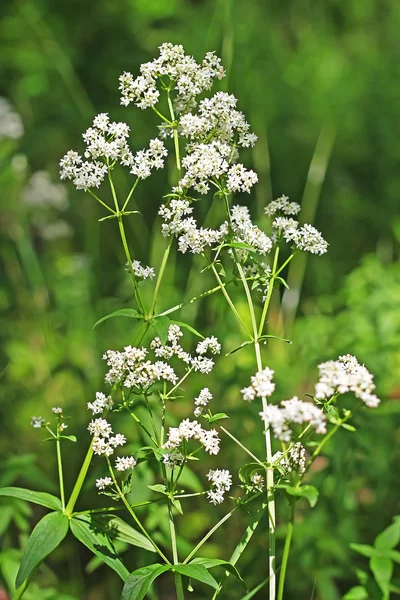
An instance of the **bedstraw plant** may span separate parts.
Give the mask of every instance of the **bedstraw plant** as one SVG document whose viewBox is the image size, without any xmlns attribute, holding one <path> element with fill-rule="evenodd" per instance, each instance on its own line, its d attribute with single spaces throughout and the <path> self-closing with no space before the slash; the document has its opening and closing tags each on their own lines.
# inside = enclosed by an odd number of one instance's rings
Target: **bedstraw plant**
<svg viewBox="0 0 400 600">
<path fill-rule="evenodd" d="M 239 162 L 241 149 L 253 147 L 257 140 L 233 95 L 219 91 L 210 96 L 212 85 L 226 74 L 219 59 L 210 51 L 199 64 L 179 46 L 164 43 L 157 58 L 141 66 L 137 77 L 125 71 L 120 78 L 121 104 L 155 112 L 158 132 L 146 149 L 132 152 L 128 124 L 112 121 L 107 113 L 98 114 L 82 137 L 86 148 L 82 154 L 70 149 L 60 161 L 60 177 L 92 197 L 105 211 L 100 221 L 113 220 L 118 227 L 126 263 L 132 282 L 132 304 L 101 318 L 96 325 L 114 317 L 130 318 L 135 334 L 129 347 L 106 350 L 103 357 L 106 367 L 104 389 L 95 393 L 86 406 L 92 414 L 88 427 L 91 443 L 71 493 L 64 489 L 62 448 L 76 438 L 67 434 L 63 409 L 53 407 L 53 422 L 42 416 L 32 418 L 32 426 L 47 430 L 57 452 L 60 497 L 18 488 L 2 488 L 0 494 L 24 499 L 52 509 L 32 531 L 16 580 L 15 600 L 21 598 L 42 561 L 60 544 L 68 531 L 119 574 L 123 581 L 122 600 L 143 599 L 156 579 L 172 571 L 178 600 L 184 600 L 187 591 L 204 584 L 211 587 L 210 598 L 222 597 L 227 577 L 236 578 L 240 597 L 252 597 L 236 567 L 262 517 L 267 514 L 268 529 L 265 533 L 265 570 L 258 587 L 269 600 L 282 599 L 298 500 L 305 497 L 312 508 L 318 500 L 318 490 L 310 484 L 310 469 L 330 439 L 341 427 L 354 432 L 351 422 L 355 409 L 378 406 L 372 375 L 354 356 L 346 355 L 319 365 L 319 380 L 307 398 L 276 399 L 274 373 L 265 360 L 266 342 L 277 337 L 268 332 L 267 317 L 273 293 L 285 284 L 286 267 L 300 251 L 322 256 L 329 249 L 324 237 L 310 224 L 299 224 L 300 206 L 283 195 L 264 207 L 270 225 L 267 233 L 253 222 L 249 208 L 234 200 L 236 194 L 250 193 L 257 182 L 257 174 Z M 226 413 L 214 412 L 213 391 L 204 385 L 194 399 L 185 393 L 185 382 L 194 372 L 206 377 L 223 359 L 221 353 L 225 342 L 216 334 L 206 338 L 189 323 L 178 320 L 181 307 L 212 294 L 222 294 L 243 337 L 241 345 L 230 355 L 249 345 L 254 349 L 254 374 L 249 381 L 237 381 L 237 402 L 259 403 L 259 434 L 265 438 L 265 456 L 255 456 L 249 439 L 237 439 L 225 424 Z M 157 169 L 162 169 L 169 152 L 175 154 L 175 186 L 164 195 L 158 211 L 166 247 L 159 265 L 147 266 L 137 261 L 134 241 L 126 239 L 125 219 L 141 218 L 135 202 L 135 189 Z M 162 312 L 157 311 L 169 255 L 174 251 L 198 255 L 215 279 L 215 286 Z M 129 500 L 138 462 L 157 461 L 160 483 L 150 486 L 154 496 L 147 504 L 164 504 L 169 523 L 170 547 L 155 540 Z M 228 504 L 227 512 L 185 557 L 178 554 L 176 524 L 188 498 L 201 495 L 211 505 Z M 214 532 L 244 506 L 253 518 L 228 560 L 201 557 L 201 548 Z M 76 512 L 76 504 L 93 461 L 103 461 L 104 475 L 96 480 L 96 488 L 109 502 L 104 508 Z M 154 552 L 157 560 L 130 573 L 115 548 L 118 538 Z M 244 455 L 238 473 L 230 473 L 222 464 L 210 470 L 206 457 L 218 454 L 225 435 L 239 446 Z M 128 439 L 114 430 L 113 413 L 125 414 L 129 427 L 140 427 L 148 443 L 133 455 L 120 454 Z M 276 500 L 290 506 L 287 531 L 280 564 L 275 561 Z M 192 494 L 185 490 L 180 478 L 193 460 L 201 459 L 205 491 Z M 199 203 L 217 204 L 223 217 L 213 228 L 199 222 Z M 129 194 L 123 199 L 113 180 L 116 169 L 126 169 L 133 178 Z M 230 290 L 241 289 L 249 314 L 244 316 Z M 172 402 L 183 405 L 187 417 L 177 425 Z M 141 289 L 145 280 L 154 286 L 151 302 L 146 303 Z M 351 391 L 357 401 L 343 406 L 342 396 Z M 117 507 L 125 509 L 127 522 L 114 515 Z M 137 407 L 146 407 L 148 420 L 141 419 Z"/>
</svg>

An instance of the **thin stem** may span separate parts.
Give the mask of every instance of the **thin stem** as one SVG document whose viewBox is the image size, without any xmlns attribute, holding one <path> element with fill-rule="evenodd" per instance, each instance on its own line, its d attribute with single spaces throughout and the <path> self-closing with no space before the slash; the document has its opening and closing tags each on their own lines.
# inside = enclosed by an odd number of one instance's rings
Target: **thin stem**
<svg viewBox="0 0 400 600">
<path fill-rule="evenodd" d="M 257 324 L 253 301 L 248 284 L 236 251 L 233 247 L 232 252 L 236 267 L 239 273 L 245 292 L 248 304 L 253 331 L 253 335 L 257 367 L 258 371 L 262 371 L 262 364 L 261 351 L 259 341 L 260 331 L 262 331 L 272 293 L 274 273 L 276 269 L 279 253 L 279 248 L 276 249 L 275 254 L 271 278 L 266 302 L 264 306 L 259 328 L 257 328 Z M 276 581 L 275 558 L 276 551 L 275 530 L 275 505 L 274 482 L 274 473 L 273 468 L 269 467 L 266 471 L 266 480 L 269 528 L 268 543 L 268 557 L 269 563 L 268 567 L 269 583 L 269 600 L 275 600 L 276 594 Z M 265 438 L 266 456 L 268 463 L 272 463 L 272 449 L 270 428 L 264 432 Z M 228 222 L 231 223 L 229 200 L 227 194 L 225 194 L 225 200 Z M 263 396 L 262 401 L 263 412 L 267 410 L 267 399 Z"/>
<path fill-rule="evenodd" d="M 290 519 L 288 523 L 284 547 L 279 580 L 279 584 L 278 591 L 277 600 L 283 600 L 283 596 L 287 565 L 289 556 L 292 538 L 294 526 L 295 510 L 295 503 L 294 499 L 291 503 L 291 510 Z"/>
<path fill-rule="evenodd" d="M 168 505 L 169 522 L 171 541 L 173 557 L 173 564 L 178 564 L 179 562 L 177 547 L 176 534 L 172 510 L 171 502 L 169 502 Z M 177 596 L 177 600 L 184 600 L 184 591 L 183 586 L 182 577 L 180 573 L 174 572 L 174 578 Z"/>
<path fill-rule="evenodd" d="M 194 302 L 210 295 L 220 290 L 222 286 L 218 285 L 192 298 L 191 299 L 174 306 L 155 316 L 165 316 L 178 310 L 185 306 Z M 233 279 L 221 285 L 225 288 L 228 284 L 233 282 Z"/>
<path fill-rule="evenodd" d="M 122 208 L 121 212 L 125 212 L 124 211 L 129 201 L 137 186 L 139 181 L 139 177 L 138 176 L 130 191 Z"/>
<path fill-rule="evenodd" d="M 169 255 L 173 241 L 173 238 L 171 237 L 165 250 L 162 259 L 153 295 L 149 315 L 151 319 L 154 314 L 157 300 L 161 284 L 167 263 Z"/>
<path fill-rule="evenodd" d="M 71 516 L 77 500 L 84 482 L 93 455 L 92 442 L 91 442 L 83 463 L 66 508 L 65 509 L 65 513 L 67 516 Z"/>
<path fill-rule="evenodd" d="M 220 278 L 218 273 L 213 262 L 210 265 L 217 280 L 220 288 L 227 302 L 236 318 L 240 324 L 246 332 L 251 338 L 251 335 L 246 326 L 243 322 L 232 301 L 229 295 L 226 290 L 224 285 Z"/>
<path fill-rule="evenodd" d="M 108 457 L 106 457 L 107 462 L 110 474 L 117 492 L 129 513 L 142 532 L 152 545 L 161 558 L 165 561 L 166 564 L 171 564 L 164 554 L 151 537 L 138 518 L 126 498 L 119 486 L 114 474 L 110 461 Z"/>
<path fill-rule="evenodd" d="M 175 392 L 189 375 L 193 370 L 191 367 L 186 373 L 171 390 L 165 395 L 165 399 L 169 398 L 171 395 L 171 394 Z"/>
<path fill-rule="evenodd" d="M 133 280 L 135 297 L 138 306 L 144 314 L 144 308 L 141 299 L 138 284 L 133 270 L 132 261 L 125 233 L 122 214 L 120 213 L 118 201 L 115 189 L 110 171 L 108 171 L 108 177 L 116 212 L 118 215 L 118 223 L 120 235 L 125 254 L 128 264 L 129 269 Z"/>
<path fill-rule="evenodd" d="M 178 132 L 176 128 L 175 126 L 173 134 L 176 159 L 176 163 L 177 171 L 180 172 L 181 170 L 180 154 L 179 141 Z M 168 104 L 172 122 L 174 123 L 175 121 L 175 115 L 170 95 L 170 91 L 168 90 L 167 89 Z"/>
<path fill-rule="evenodd" d="M 222 431 L 227 435 L 240 447 L 258 464 L 265 470 L 266 466 L 246 447 L 232 434 L 226 429 L 222 426 L 219 426 Z"/>
<path fill-rule="evenodd" d="M 89 188 L 87 190 L 98 202 L 110 212 L 113 214 L 116 214 L 114 210 L 112 209 L 105 203 Z"/>
<path fill-rule="evenodd" d="M 279 254 L 279 248 L 277 245 L 275 252 L 273 264 L 268 290 L 261 317 L 258 331 L 258 335 L 261 336 L 264 328 L 266 318 L 272 295 L 274 283 L 274 279 L 276 276 L 276 270 Z"/>
<path fill-rule="evenodd" d="M 344 423 L 351 418 L 352 414 L 351 411 L 347 416 L 340 420 L 340 422 L 335 425 L 328 433 L 319 444 L 310 458 L 307 464 L 305 469 L 304 476 L 307 474 L 312 465 L 314 461 L 320 453 L 326 444 L 338 430 L 341 426 Z"/>
<path fill-rule="evenodd" d="M 204 544 L 214 533 L 220 527 L 238 510 L 238 507 L 236 506 L 215 525 L 200 541 L 190 553 L 187 557 L 183 562 L 183 564 L 187 564 L 190 560 Z"/>
<path fill-rule="evenodd" d="M 173 123 L 168 119 L 153 106 L 152 105 L 152 110 L 164 121 L 170 125 L 173 125 Z"/>
<path fill-rule="evenodd" d="M 63 513 L 65 510 L 65 495 L 64 490 L 63 471 L 61 451 L 60 443 L 60 439 L 57 435 L 56 441 L 57 455 L 58 471 L 59 477 L 60 493 L 62 508 Z"/>
</svg>

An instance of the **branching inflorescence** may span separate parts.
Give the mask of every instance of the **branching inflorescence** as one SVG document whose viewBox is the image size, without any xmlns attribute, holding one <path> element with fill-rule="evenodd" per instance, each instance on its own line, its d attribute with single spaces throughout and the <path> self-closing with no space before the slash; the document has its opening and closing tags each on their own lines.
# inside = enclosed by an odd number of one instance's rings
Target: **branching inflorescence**
<svg viewBox="0 0 400 600">
<path fill-rule="evenodd" d="M 225 73 L 219 59 L 210 51 L 199 64 L 179 46 L 164 43 L 157 58 L 141 66 L 137 78 L 126 71 L 120 78 L 121 105 L 153 110 L 158 120 L 158 134 L 145 150 L 134 151 L 127 123 L 111 122 L 107 113 L 97 115 L 83 137 L 86 147 L 83 156 L 72 149 L 60 160 L 61 178 L 71 180 L 77 189 L 88 191 L 107 211 L 106 219 L 117 219 L 128 270 L 132 274 L 136 303 L 128 315 L 137 320 L 138 331 L 130 346 L 104 352 L 107 392 L 98 391 L 87 406 L 94 416 L 87 429 L 92 436 L 90 449 L 64 513 L 71 518 L 93 454 L 104 458 L 108 472 L 95 481 L 98 492 L 120 501 L 169 570 L 171 563 L 135 514 L 128 498 L 138 462 L 156 460 L 158 483 L 151 489 L 167 505 L 177 598 L 184 599 L 183 576 L 197 578 L 215 587 L 214 599 L 219 594 L 227 577 L 218 586 L 210 574 L 184 570 L 205 541 L 234 511 L 251 502 L 261 501 L 268 510 L 268 557 L 265 576 L 268 580 L 269 600 L 276 599 L 275 528 L 275 494 L 284 489 L 292 506 L 300 496 L 314 504 L 317 491 L 303 482 L 313 462 L 333 434 L 349 420 L 354 412 L 340 405 L 340 396 L 352 391 L 361 406 L 377 407 L 372 375 L 350 354 L 319 365 L 320 377 L 313 396 L 306 401 L 296 397 L 281 401 L 276 398 L 274 371 L 263 362 L 262 347 L 270 335 L 265 333 L 266 318 L 273 290 L 286 283 L 282 276 L 297 250 L 323 256 L 329 246 L 315 226 L 299 222 L 300 205 L 283 196 L 265 206 L 266 231 L 252 220 L 250 208 L 233 199 L 234 194 L 249 194 L 258 180 L 257 174 L 239 161 L 240 150 L 253 147 L 257 140 L 233 95 L 219 91 L 208 97 L 203 97 Z M 228 415 L 212 412 L 213 392 L 206 386 L 189 396 L 184 385 L 193 372 L 205 376 L 212 371 L 224 341 L 213 336 L 204 338 L 189 324 L 171 321 L 170 315 L 184 303 L 157 315 L 155 310 L 170 250 L 176 238 L 178 252 L 200 255 L 215 277 L 216 287 L 206 293 L 221 292 L 246 338 L 240 348 L 254 346 L 255 367 L 248 386 L 241 389 L 243 401 L 259 403 L 259 431 L 265 435 L 265 457 L 256 457 L 246 439 L 238 439 L 220 423 Z M 127 210 L 139 182 L 164 166 L 165 158 L 171 150 L 176 156 L 176 184 L 158 208 L 162 233 L 168 242 L 158 271 L 132 258 L 124 227 L 124 219 L 138 210 Z M 179 498 L 204 494 L 212 505 L 220 505 L 234 489 L 234 508 L 199 543 L 182 563 L 178 555 L 175 528 L 176 512 L 181 510 Z M 200 454 L 215 456 L 220 452 L 222 432 L 231 438 L 252 461 L 239 469 L 238 479 L 226 469 L 208 469 L 208 491 L 186 494 L 179 481 L 185 467 Z M 125 434 L 114 433 L 111 421 L 114 413 L 125 412 L 147 439 L 148 445 L 131 455 L 115 456 L 127 441 Z M 207 202 L 211 199 L 222 204 L 224 217 L 211 228 L 198 220 L 196 203 Z M 130 193 L 121 203 L 111 176 L 116 167 L 126 168 L 134 178 Z M 249 308 L 250 332 L 230 295 L 229 282 L 240 285 Z M 288 537 L 280 575 L 278 598 L 282 599 L 290 541 Z M 170 401 L 186 402 L 186 417 L 177 424 Z M 150 285 L 156 279 L 151 306 L 146 308 L 140 291 L 142 285 Z M 123 598 L 135 600 L 127 591 L 142 574 L 140 569 L 128 577 Z M 201 339 L 191 346 L 182 343 L 184 327 Z M 57 431 L 52 433 L 59 442 L 63 435 L 62 413 L 56 413 Z M 50 427 L 43 417 L 32 417 L 33 427 Z M 243 544 L 232 554 L 231 569 L 247 545 Z M 108 202 L 102 186 L 108 180 L 112 202 Z M 139 406 L 148 412 L 148 422 L 141 421 Z M 241 382 L 237 382 L 237 397 L 240 402 Z M 148 566 L 150 575 L 160 564 Z M 262 518 L 260 512 L 253 526 Z"/>
</svg>

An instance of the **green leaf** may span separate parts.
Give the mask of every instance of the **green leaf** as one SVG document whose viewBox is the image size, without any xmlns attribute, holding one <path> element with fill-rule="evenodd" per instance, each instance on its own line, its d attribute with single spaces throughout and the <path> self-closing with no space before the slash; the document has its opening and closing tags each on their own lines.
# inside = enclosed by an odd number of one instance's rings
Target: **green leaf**
<svg viewBox="0 0 400 600">
<path fill-rule="evenodd" d="M 259 339 L 260 341 L 270 339 L 276 339 L 284 342 L 288 344 L 292 344 L 292 341 L 288 339 L 273 335 L 269 334 L 265 334 L 267 335 L 262 335 Z"/>
<path fill-rule="evenodd" d="M 353 432 L 357 431 L 355 427 L 347 423 L 342 423 L 341 426 L 342 427 L 349 431 Z"/>
<path fill-rule="evenodd" d="M 343 596 L 343 600 L 368 600 L 368 593 L 366 589 L 362 586 L 356 586 L 352 588 Z"/>
<path fill-rule="evenodd" d="M 150 324 L 156 332 L 160 339 L 163 346 L 167 343 L 168 335 L 168 331 L 170 323 L 170 319 L 166 316 L 155 317 L 155 318 L 151 319 Z"/>
<path fill-rule="evenodd" d="M 153 485 L 148 485 L 147 487 L 152 490 L 158 493 L 165 494 L 163 495 L 168 495 L 168 491 L 165 485 L 163 484 L 155 484 Z"/>
<path fill-rule="evenodd" d="M 129 575 L 126 580 L 122 591 L 121 600 L 143 600 L 149 590 L 151 585 L 157 577 L 171 568 L 171 565 L 153 564 L 138 569 Z"/>
<path fill-rule="evenodd" d="M 213 423 L 217 421 L 225 419 L 229 419 L 229 416 L 224 413 L 217 413 L 208 419 L 209 423 Z"/>
<path fill-rule="evenodd" d="M 178 564 L 172 566 L 172 570 L 173 570 L 192 579 L 197 580 L 217 590 L 218 586 L 217 582 L 214 578 L 208 571 L 206 567 L 200 564 Z"/>
<path fill-rule="evenodd" d="M 261 473 L 262 469 L 259 464 L 255 462 L 251 462 L 244 465 L 239 469 L 238 474 L 240 480 L 244 483 L 248 484 L 250 481 L 251 476 L 256 473 Z"/>
<path fill-rule="evenodd" d="M 27 544 L 16 579 L 16 588 L 20 587 L 26 579 L 30 577 L 39 565 L 61 542 L 67 534 L 69 521 L 67 516 L 61 512 L 53 512 L 44 516 L 38 523 L 32 532 Z"/>
<path fill-rule="evenodd" d="M 352 543 L 351 545 L 350 543 L 350 548 L 355 551 L 366 557 L 370 558 L 374 556 L 381 556 L 381 552 L 371 546 L 367 545 Z"/>
<path fill-rule="evenodd" d="M 137 319 L 143 319 L 143 315 L 140 314 L 137 310 L 128 308 L 124 308 L 126 309 L 120 309 L 109 314 L 103 317 L 97 321 L 93 327 L 93 329 L 98 325 L 103 322 L 111 318 L 116 317 L 120 317 L 120 316 L 132 318 Z"/>
<path fill-rule="evenodd" d="M 374 544 L 375 548 L 386 549 L 391 549 L 396 547 L 400 542 L 400 518 L 395 518 L 395 522 L 388 527 L 380 534 L 376 538 Z"/>
<path fill-rule="evenodd" d="M 390 582 L 393 572 L 393 564 L 391 560 L 387 558 L 373 556 L 370 561 L 370 568 L 374 575 L 376 581 L 381 590 L 385 596 L 385 598 L 389 598 L 390 590 Z"/>
<path fill-rule="evenodd" d="M 110 567 L 125 581 L 128 577 L 129 573 L 119 557 L 112 542 L 110 534 L 112 532 L 107 533 L 101 520 L 94 515 L 78 515 L 70 520 L 70 524 L 71 530 L 74 536 L 100 558 Z"/>
<path fill-rule="evenodd" d="M 155 552 L 155 548 L 151 543 L 144 535 L 137 531 L 127 523 L 120 518 L 120 517 L 108 515 L 97 515 L 98 521 L 104 523 L 105 530 L 109 529 L 118 541 L 129 543 L 129 545 L 136 546 L 151 552 Z"/>
<path fill-rule="evenodd" d="M 171 498 L 171 503 L 177 511 L 179 514 L 183 515 L 183 512 L 180 500 L 176 498 Z"/>
<path fill-rule="evenodd" d="M 203 565 L 206 569 L 210 569 L 214 567 L 218 567 L 218 566 L 222 567 L 236 578 L 241 584 L 245 589 L 248 589 L 243 579 L 238 571 L 234 565 L 227 561 L 219 559 L 206 558 L 198 557 L 194 559 L 188 564 L 194 565 L 192 564 L 198 564 Z"/>
<path fill-rule="evenodd" d="M 311 507 L 315 506 L 318 500 L 319 492 L 314 486 L 310 485 L 306 485 L 298 487 L 293 487 L 288 485 L 285 489 L 288 494 L 292 496 L 301 497 L 307 499 Z"/>
<path fill-rule="evenodd" d="M 225 354 L 225 356 L 228 356 L 233 354 L 237 352 L 246 346 L 254 343 L 253 340 L 248 340 L 244 342 L 239 346 L 235 348 L 231 351 Z"/>
<path fill-rule="evenodd" d="M 22 488 L 14 487 L 5 487 L 0 489 L 0 496 L 4 496 L 17 498 L 23 500 L 37 504 L 57 511 L 62 509 L 62 507 L 60 499 L 48 493 L 42 492 L 38 492 Z"/>
<path fill-rule="evenodd" d="M 205 337 L 198 331 L 190 325 L 186 323 L 179 321 L 175 320 L 171 320 L 170 322 L 188 330 L 194 334 L 198 337 L 202 339 L 205 339 Z"/>
</svg>

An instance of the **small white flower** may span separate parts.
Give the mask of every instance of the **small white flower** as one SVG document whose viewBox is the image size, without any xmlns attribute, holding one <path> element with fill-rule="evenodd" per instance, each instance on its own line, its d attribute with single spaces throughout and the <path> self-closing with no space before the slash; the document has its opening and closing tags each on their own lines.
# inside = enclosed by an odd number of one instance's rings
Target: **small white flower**
<svg viewBox="0 0 400 600">
<path fill-rule="evenodd" d="M 122 471 L 131 470 L 136 466 L 137 462 L 133 456 L 129 456 L 127 457 L 117 457 L 116 459 L 115 466 L 116 470 L 122 472 Z"/>
<path fill-rule="evenodd" d="M 207 337 L 203 340 L 198 343 L 196 349 L 196 353 L 202 355 L 206 354 L 209 350 L 213 355 L 221 353 L 221 345 L 215 336 L 210 336 L 212 337 Z"/>
<path fill-rule="evenodd" d="M 46 419 L 43 417 L 38 417 L 32 416 L 31 419 L 30 423 L 33 428 L 39 428 L 44 427 L 46 423 Z"/>
<path fill-rule="evenodd" d="M 224 469 L 218 469 L 214 470 L 210 470 L 207 475 L 207 477 L 211 484 L 211 489 L 206 493 L 211 503 L 215 505 L 223 503 L 224 498 L 224 494 L 231 489 L 232 483 L 232 477 L 228 470 Z"/>
<path fill-rule="evenodd" d="M 111 409 L 113 405 L 113 401 L 111 396 L 106 396 L 101 392 L 96 392 L 94 401 L 87 404 L 87 408 L 92 411 L 93 415 L 97 414 L 101 414 L 105 409 Z"/>
<path fill-rule="evenodd" d="M 99 490 L 103 490 L 107 487 L 113 484 L 111 477 L 106 477 L 102 478 L 96 479 L 96 486 Z"/>
<path fill-rule="evenodd" d="M 62 414 L 63 411 L 62 408 L 58 407 L 54 407 L 53 406 L 52 411 L 55 414 L 60 414 L 58 415 Z"/>
<path fill-rule="evenodd" d="M 256 397 L 265 398 L 271 396 L 275 389 L 275 384 L 272 380 L 274 373 L 275 372 L 267 367 L 261 371 L 257 372 L 254 376 L 251 377 L 251 386 L 241 389 L 242 396 L 245 401 L 253 401 Z"/>
</svg>

